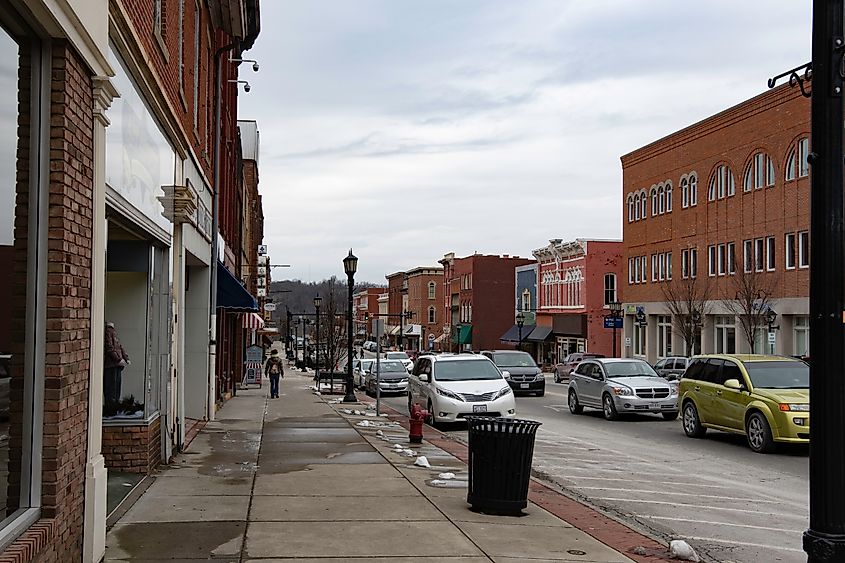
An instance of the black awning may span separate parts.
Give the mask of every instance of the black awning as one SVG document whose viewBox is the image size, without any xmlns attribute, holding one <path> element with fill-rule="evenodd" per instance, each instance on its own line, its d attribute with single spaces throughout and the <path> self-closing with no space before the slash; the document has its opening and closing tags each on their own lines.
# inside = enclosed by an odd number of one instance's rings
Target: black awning
<svg viewBox="0 0 845 563">
<path fill-rule="evenodd" d="M 537 326 L 528 336 L 524 338 L 525 341 L 536 342 L 543 342 L 548 339 L 552 332 L 552 327 L 542 326 Z"/>
<path fill-rule="evenodd" d="M 514 324 L 507 332 L 500 337 L 500 342 L 519 342 L 519 338 L 520 330 L 518 325 Z M 527 336 L 531 333 L 535 326 L 536 325 L 524 325 L 521 332 L 523 341 L 525 341 Z"/>
<path fill-rule="evenodd" d="M 258 306 L 256 300 L 246 289 L 237 278 L 230 273 L 220 261 L 217 262 L 217 285 L 216 304 L 217 308 L 223 308 L 229 311 L 238 312 L 258 312 Z"/>
</svg>

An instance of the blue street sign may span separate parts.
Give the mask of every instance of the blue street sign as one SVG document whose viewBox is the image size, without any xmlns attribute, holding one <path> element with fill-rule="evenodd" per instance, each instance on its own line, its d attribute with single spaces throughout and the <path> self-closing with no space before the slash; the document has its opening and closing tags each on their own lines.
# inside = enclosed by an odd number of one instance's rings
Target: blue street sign
<svg viewBox="0 0 845 563">
<path fill-rule="evenodd" d="M 618 317 L 604 316 L 604 328 L 611 329 L 615 328 L 618 329 L 623 329 L 623 317 Z"/>
</svg>

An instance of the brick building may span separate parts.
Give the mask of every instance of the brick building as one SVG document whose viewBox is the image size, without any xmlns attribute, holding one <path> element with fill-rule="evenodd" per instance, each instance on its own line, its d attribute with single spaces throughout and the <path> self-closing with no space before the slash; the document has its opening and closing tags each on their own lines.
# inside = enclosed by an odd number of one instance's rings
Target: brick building
<svg viewBox="0 0 845 563">
<path fill-rule="evenodd" d="M 652 360 L 669 355 L 707 352 L 771 352 L 801 356 L 809 353 L 808 293 L 809 281 L 809 154 L 810 103 L 797 90 L 784 86 L 767 92 L 623 156 L 624 254 L 626 269 L 625 304 L 625 354 Z M 770 309 L 777 314 L 771 347 L 765 315 Z M 633 321 L 639 311 L 643 326 Z"/>
<path fill-rule="evenodd" d="M 619 282 L 623 275 L 622 254 L 623 246 L 622 241 L 579 239 L 566 242 L 555 238 L 546 246 L 532 251 L 538 263 L 537 286 L 536 326 L 526 338 L 529 343 L 536 343 L 538 361 L 549 365 L 562 360 L 570 353 L 588 351 L 611 357 L 613 349 L 613 330 L 603 328 L 604 316 L 609 313 L 608 303 L 619 300 Z"/>
<path fill-rule="evenodd" d="M 357 290 L 353 296 L 353 310 L 354 310 L 358 339 L 371 340 L 372 326 L 368 319 L 375 319 L 379 313 L 379 307 L 378 298 L 386 290 L 382 287 L 369 287 Z"/>
<path fill-rule="evenodd" d="M 208 273 L 210 267 L 211 139 L 209 54 L 226 42 L 244 48 L 258 30 L 256 0 L 199 3 L 110 1 L 60 2 L 29 0 L 6 2 L 0 10 L 0 55 L 16 70 L 0 75 L 0 119 L 18 125 L 0 143 L 0 285 L 14 295 L 0 306 L 0 389 L 8 389 L 9 412 L 0 416 L 8 441 L 0 444 L 0 486 L 5 519 L 0 526 L 0 561 L 100 561 L 105 549 L 107 479 L 116 470 L 146 473 L 183 444 L 185 413 L 185 333 L 209 334 Z M 104 363 L 105 322 L 113 323 L 131 361 L 120 370 Z M 202 416 L 207 416 L 208 341 L 205 337 L 204 362 L 196 368 L 201 377 Z M 244 14 L 248 20 L 223 19 L 222 14 Z M 181 314 L 194 303 L 198 306 L 196 316 Z M 226 64 L 228 76 L 236 76 L 235 64 Z"/>
<path fill-rule="evenodd" d="M 405 334 L 405 341 L 407 349 L 415 350 L 428 349 L 433 343 L 433 339 L 429 339 L 429 335 L 436 337 L 442 334 L 443 320 L 441 308 L 443 287 L 443 267 L 426 267 L 422 266 L 404 272 L 407 283 L 407 305 L 406 309 L 412 316 L 406 321 Z"/>
<path fill-rule="evenodd" d="M 518 257 L 476 254 L 459 258 L 449 252 L 439 262 L 443 268 L 444 291 L 441 306 L 445 329 L 443 337 L 437 342 L 441 350 L 455 351 L 497 349 L 502 347 L 501 337 L 513 325 L 514 319 L 515 268 L 531 264 L 533 260 Z"/>
</svg>

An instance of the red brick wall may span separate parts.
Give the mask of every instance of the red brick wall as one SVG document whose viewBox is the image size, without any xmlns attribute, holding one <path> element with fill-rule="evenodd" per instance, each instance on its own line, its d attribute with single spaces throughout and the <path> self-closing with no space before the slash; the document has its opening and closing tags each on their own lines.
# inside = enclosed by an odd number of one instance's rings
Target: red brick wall
<svg viewBox="0 0 845 563">
<path fill-rule="evenodd" d="M 103 433 L 102 452 L 108 467 L 113 470 L 144 474 L 149 475 L 161 461 L 161 433 L 160 418 L 156 418 L 152 423 L 132 426 L 104 426 Z"/>
<path fill-rule="evenodd" d="M 586 309 L 588 320 L 587 350 L 605 355 L 610 357 L 612 353 L 613 339 L 613 330 L 604 328 L 604 317 L 609 311 L 604 306 L 604 278 L 607 273 L 616 273 L 617 291 L 617 298 L 620 302 L 623 298 L 623 279 L 626 283 L 622 257 L 623 244 L 620 242 L 588 241 L 585 271 L 586 285 Z M 617 344 L 617 354 L 621 350 Z M 621 333 L 617 330 L 617 337 Z"/>
<path fill-rule="evenodd" d="M 57 41 L 53 46 L 50 92 L 50 154 L 47 294 L 46 311 L 46 347 L 44 373 L 44 404 L 42 463 L 42 520 L 3 552 L 3 560 L 62 562 L 79 560 L 82 549 L 83 511 L 87 432 L 90 332 L 90 299 L 93 166 L 93 100 L 90 76 L 82 61 L 68 45 Z M 10 473 L 19 479 L 22 426 L 22 370 L 17 366 L 13 371 L 10 430 Z M 24 261 L 17 260 L 15 294 L 22 297 L 25 293 Z M 13 329 L 17 355 L 23 350 L 23 325 L 16 322 Z M 26 157 L 19 160 L 19 182 L 26 182 Z M 15 238 L 26 235 L 26 222 L 21 220 Z M 22 309 L 16 308 L 15 317 L 21 319 Z"/>
<path fill-rule="evenodd" d="M 413 275 L 408 278 L 408 290 L 409 310 L 414 313 L 414 317 L 407 322 L 411 324 L 419 324 L 424 327 L 426 335 L 432 334 L 436 337 L 442 334 L 442 327 L 444 323 L 442 312 L 443 286 L 443 273 L 426 274 Z M 428 313 L 429 307 L 435 307 L 435 323 L 428 323 Z M 429 300 L 428 282 L 434 282 L 435 291 L 434 298 Z M 427 342 L 423 346 L 427 348 Z"/>
<path fill-rule="evenodd" d="M 623 185 L 624 279 L 625 301 L 634 303 L 664 300 L 659 284 L 651 282 L 651 253 L 672 251 L 673 277 L 681 275 L 681 248 L 698 248 L 698 278 L 707 279 L 707 248 L 709 244 L 736 242 L 738 268 L 742 268 L 742 240 L 774 235 L 776 247 L 776 271 L 766 276 L 777 276 L 775 298 L 808 296 L 809 272 L 805 269 L 785 270 L 785 233 L 806 230 L 809 226 L 809 176 L 786 182 L 784 168 L 788 153 L 800 137 L 809 135 L 810 102 L 796 89 L 785 86 L 763 94 L 622 157 Z M 673 185 L 673 212 L 651 217 L 651 201 L 648 202 L 648 219 L 628 223 L 627 194 L 669 179 Z M 759 149 L 771 156 L 775 169 L 775 186 L 743 192 L 743 178 L 748 161 Z M 707 198 L 709 180 L 714 167 L 721 163 L 727 163 L 734 173 L 737 195 L 710 202 Z M 693 171 L 698 175 L 698 205 L 682 209 L 680 177 Z M 647 283 L 628 285 L 628 257 L 648 255 L 649 274 Z M 714 281 L 717 295 L 731 293 L 729 276 L 709 278 Z"/>
</svg>

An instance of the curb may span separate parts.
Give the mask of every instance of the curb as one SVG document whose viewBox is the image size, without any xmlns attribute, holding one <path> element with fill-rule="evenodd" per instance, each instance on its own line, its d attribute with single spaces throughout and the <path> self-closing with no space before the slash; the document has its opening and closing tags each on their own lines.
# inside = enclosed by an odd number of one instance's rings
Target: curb
<svg viewBox="0 0 845 563">
<path fill-rule="evenodd" d="M 529 500 L 555 516 L 611 548 L 639 563 L 652 563 L 678 561 L 670 556 L 666 545 L 564 494 L 532 477 L 529 487 Z M 454 456 L 464 463 L 468 463 L 468 447 L 461 442 L 447 437 L 431 426 L 426 425 L 433 437 L 425 437 L 424 440 Z M 388 405 L 382 404 L 382 412 L 389 415 L 387 419 L 399 423 L 404 429 L 409 429 L 408 417 Z M 369 397 L 359 398 L 360 403 L 375 403 Z"/>
</svg>

